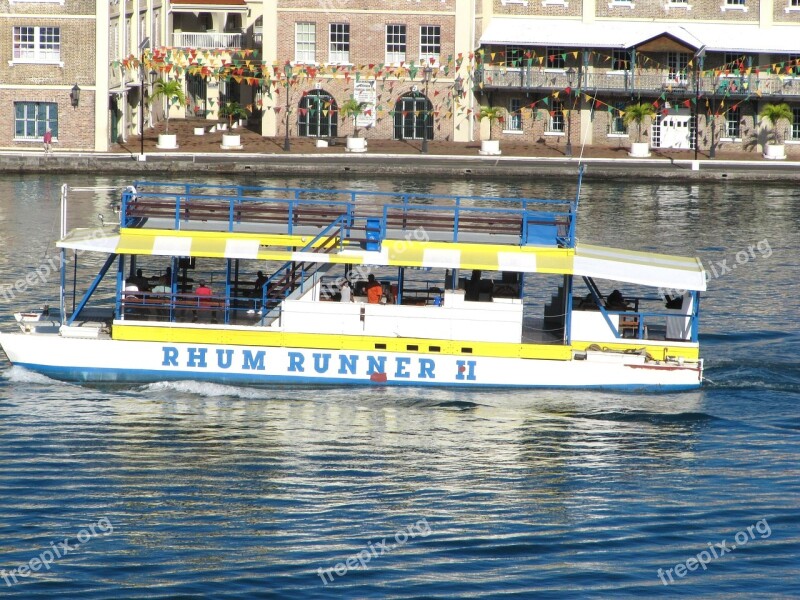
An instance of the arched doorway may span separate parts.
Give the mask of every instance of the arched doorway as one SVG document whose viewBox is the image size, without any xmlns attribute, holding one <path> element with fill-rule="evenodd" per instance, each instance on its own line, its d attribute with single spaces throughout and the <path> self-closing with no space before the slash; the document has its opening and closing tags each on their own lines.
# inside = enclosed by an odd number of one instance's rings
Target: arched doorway
<svg viewBox="0 0 800 600">
<path fill-rule="evenodd" d="M 319 137 L 324 138 L 337 137 L 338 129 L 338 107 L 334 98 L 327 92 L 323 90 L 315 90 L 306 94 L 299 103 L 298 119 L 299 137 Z"/>
<path fill-rule="evenodd" d="M 432 103 L 422 94 L 418 92 L 411 92 L 399 98 L 395 105 L 394 124 L 394 139 L 422 139 L 426 136 L 428 140 L 433 140 L 434 122 L 434 116 L 432 112 Z"/>
</svg>

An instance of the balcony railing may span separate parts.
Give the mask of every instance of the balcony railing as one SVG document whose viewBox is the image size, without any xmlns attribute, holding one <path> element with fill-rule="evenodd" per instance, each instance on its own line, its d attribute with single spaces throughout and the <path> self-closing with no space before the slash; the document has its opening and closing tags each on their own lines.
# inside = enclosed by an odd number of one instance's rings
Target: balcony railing
<svg viewBox="0 0 800 600">
<path fill-rule="evenodd" d="M 239 33 L 194 32 L 175 32 L 173 35 L 173 43 L 174 47 L 211 49 L 216 48 L 241 49 L 243 40 L 243 34 Z"/>
<path fill-rule="evenodd" d="M 476 71 L 476 81 L 483 84 L 483 89 L 532 90 L 551 91 L 562 90 L 568 87 L 579 88 L 586 93 L 597 92 L 624 95 L 647 93 L 659 95 L 665 92 L 674 96 L 691 96 L 698 92 L 703 95 L 728 96 L 743 98 L 753 94 L 770 97 L 800 97 L 800 77 L 784 76 L 780 77 L 766 74 L 734 76 L 718 75 L 707 73 L 699 77 L 696 89 L 694 74 L 675 77 L 666 72 L 641 70 L 629 71 L 603 71 L 583 72 L 579 82 L 575 72 L 571 78 L 564 70 L 549 70 L 534 68 L 509 68 L 485 66 Z"/>
</svg>

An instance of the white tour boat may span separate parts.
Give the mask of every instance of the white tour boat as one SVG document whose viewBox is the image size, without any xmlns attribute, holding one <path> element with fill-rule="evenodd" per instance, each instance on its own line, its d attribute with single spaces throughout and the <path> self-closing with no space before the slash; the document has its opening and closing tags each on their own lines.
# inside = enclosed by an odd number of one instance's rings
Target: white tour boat
<svg viewBox="0 0 800 600">
<path fill-rule="evenodd" d="M 184 379 L 251 384 L 420 385 L 479 387 L 546 387 L 687 389 L 701 385 L 703 365 L 698 344 L 699 292 L 705 290 L 706 277 L 699 259 L 630 251 L 577 243 L 575 235 L 579 190 L 572 201 L 143 182 L 136 182 L 121 193 L 119 225 L 66 231 L 68 187 L 62 193 L 60 310 L 17 313 L 19 331 L 0 333 L 0 343 L 11 363 L 62 380 L 97 382 L 141 382 Z M 106 258 L 92 282 L 69 281 L 77 260 Z"/>
</svg>

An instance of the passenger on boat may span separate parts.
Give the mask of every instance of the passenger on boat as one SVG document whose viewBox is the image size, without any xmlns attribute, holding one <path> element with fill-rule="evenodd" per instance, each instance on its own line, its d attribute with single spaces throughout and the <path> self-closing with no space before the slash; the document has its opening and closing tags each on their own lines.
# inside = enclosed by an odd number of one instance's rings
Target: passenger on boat
<svg viewBox="0 0 800 600">
<path fill-rule="evenodd" d="M 204 280 L 200 280 L 199 285 L 195 290 L 195 294 L 198 298 L 198 307 L 202 309 L 205 308 L 207 311 L 213 304 L 211 298 L 213 295 L 212 289 L 208 286 Z M 211 310 L 211 315 L 212 323 L 216 323 L 216 310 Z M 197 308 L 193 312 L 193 320 L 195 323 L 198 319 Z"/>
<path fill-rule="evenodd" d="M 351 288 L 349 283 L 346 279 L 340 286 L 340 302 L 352 302 L 352 293 Z"/>
<path fill-rule="evenodd" d="M 132 284 L 136 285 L 139 291 L 149 291 L 149 283 L 147 279 L 143 275 L 142 269 L 137 269 L 135 277 L 128 279 Z"/>
<path fill-rule="evenodd" d="M 172 280 L 172 272 L 171 267 L 167 267 L 164 274 L 159 278 L 159 284 L 167 286 L 171 286 Z"/>
<path fill-rule="evenodd" d="M 369 274 L 367 283 L 365 289 L 367 293 L 368 303 L 373 303 L 377 304 L 380 303 L 383 293 L 382 285 L 376 280 L 374 274 Z"/>
<path fill-rule="evenodd" d="M 606 307 L 608 310 L 623 311 L 629 309 L 623 296 L 619 290 L 615 289 L 609 295 L 606 300 Z"/>
<path fill-rule="evenodd" d="M 254 283 L 253 297 L 260 297 L 263 292 L 263 286 L 267 283 L 267 278 L 262 271 L 257 271 L 257 277 Z"/>
<path fill-rule="evenodd" d="M 472 271 L 471 279 L 466 283 L 465 294 L 465 301 L 478 301 L 480 296 L 481 278 L 481 271 L 476 269 Z"/>
<path fill-rule="evenodd" d="M 131 292 L 140 292 L 139 288 L 131 277 L 130 278 L 126 280 L 124 290 L 126 299 L 135 299 L 139 298 L 138 294 L 130 293 Z"/>
</svg>

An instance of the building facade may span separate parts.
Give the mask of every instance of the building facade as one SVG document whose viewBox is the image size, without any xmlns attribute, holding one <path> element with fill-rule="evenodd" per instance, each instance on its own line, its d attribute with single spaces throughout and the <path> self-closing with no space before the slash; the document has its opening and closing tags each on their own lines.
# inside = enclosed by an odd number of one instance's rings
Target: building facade
<svg viewBox="0 0 800 600">
<path fill-rule="evenodd" d="M 331 139 L 357 133 L 369 139 L 474 141 L 491 137 L 553 146 L 562 149 L 583 144 L 624 148 L 640 138 L 651 146 L 711 154 L 728 149 L 760 151 L 776 135 L 790 155 L 800 155 L 800 0 L 465 0 L 400 0 L 394 3 L 359 0 L 90 0 L 0 0 L 4 7 L 0 40 L 6 40 L 0 87 L 6 125 L 0 146 L 10 150 L 40 146 L 46 128 L 53 130 L 57 149 L 107 150 L 113 143 L 125 143 L 169 113 L 172 118 L 199 117 L 216 122 L 222 105 L 236 101 L 251 113 L 251 124 L 265 136 Z M 186 106 L 150 100 L 156 78 L 178 78 L 186 93 Z M 788 103 L 793 118 L 768 129 L 759 115 L 767 104 Z M 649 103 L 655 112 L 640 128 L 627 123 L 628 106 Z M 497 122 L 478 118 L 482 107 L 502 107 L 504 117 Z M 351 99 L 362 108 L 356 117 L 340 109 Z"/>
</svg>

